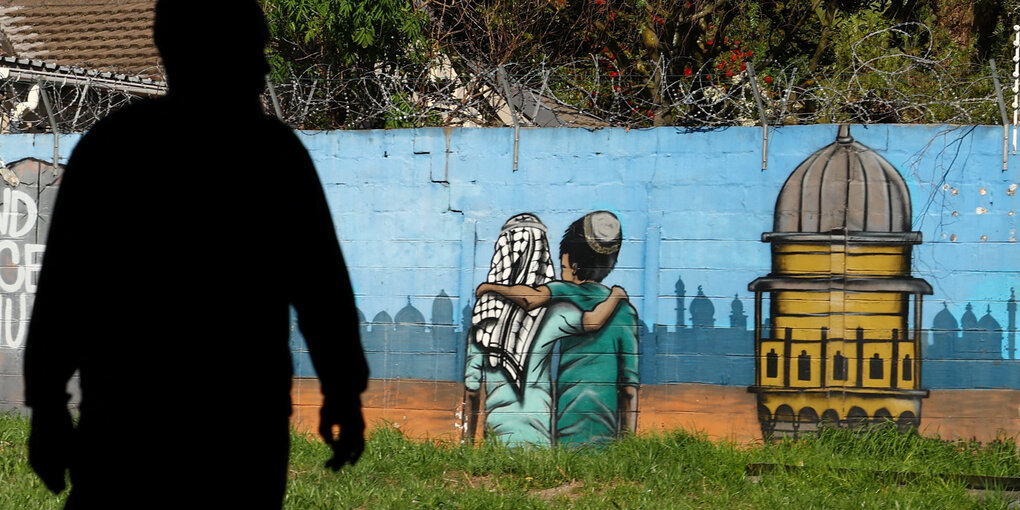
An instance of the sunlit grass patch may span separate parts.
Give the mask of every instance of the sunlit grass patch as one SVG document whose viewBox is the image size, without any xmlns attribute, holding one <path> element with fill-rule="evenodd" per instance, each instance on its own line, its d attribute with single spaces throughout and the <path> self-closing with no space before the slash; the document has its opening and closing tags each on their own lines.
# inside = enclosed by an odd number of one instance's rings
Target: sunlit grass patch
<svg viewBox="0 0 1020 510">
<path fill-rule="evenodd" d="M 1020 477 L 1020 459 L 1015 442 L 1005 439 L 985 444 L 969 441 L 945 441 L 881 427 L 860 431 L 827 429 L 812 437 L 750 445 L 711 441 L 702 436 L 681 431 L 630 437 L 599 448 L 566 449 L 548 448 L 510 448 L 493 441 L 473 446 L 451 441 L 423 441 L 407 439 L 397 428 L 383 426 L 372 430 L 360 463 L 334 474 L 323 467 L 331 451 L 313 435 L 293 433 L 286 509 L 437 509 L 441 508 L 516 509 L 600 509 L 773 508 L 790 506 L 812 508 L 1003 508 L 1014 498 L 1013 493 L 993 490 L 971 491 L 964 479 L 946 475 L 979 475 L 991 477 Z M 28 422 L 18 416 L 0 417 L 0 509 L 60 509 L 63 500 L 48 493 L 27 467 Z M 748 473 L 749 464 L 776 466 L 760 473 Z"/>
</svg>

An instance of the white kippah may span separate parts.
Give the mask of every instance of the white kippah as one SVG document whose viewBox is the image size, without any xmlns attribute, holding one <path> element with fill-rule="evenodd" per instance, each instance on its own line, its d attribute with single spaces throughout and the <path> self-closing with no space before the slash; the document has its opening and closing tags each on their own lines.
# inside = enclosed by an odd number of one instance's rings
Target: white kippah
<svg viewBox="0 0 1020 510">
<path fill-rule="evenodd" d="M 621 223 L 613 213 L 606 211 L 596 211 L 585 216 L 583 221 L 585 238 L 590 248 L 594 251 L 601 254 L 610 254 L 615 253 L 619 250 L 622 239 Z"/>
</svg>

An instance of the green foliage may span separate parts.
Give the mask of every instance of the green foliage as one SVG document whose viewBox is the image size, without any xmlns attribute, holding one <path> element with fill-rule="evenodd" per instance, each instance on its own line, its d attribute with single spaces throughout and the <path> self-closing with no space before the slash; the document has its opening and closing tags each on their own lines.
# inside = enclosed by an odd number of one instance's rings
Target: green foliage
<svg viewBox="0 0 1020 510">
<path fill-rule="evenodd" d="M 356 76 L 372 72 L 384 65 L 421 64 L 427 61 L 430 49 L 425 12 L 415 8 L 412 0 L 262 0 L 263 8 L 270 26 L 271 40 L 267 53 L 271 68 L 271 77 L 277 82 L 291 81 L 303 100 L 330 103 L 339 95 L 354 99 L 353 104 L 374 104 L 390 102 L 389 94 L 381 84 L 373 83 L 345 88 L 327 82 L 345 78 L 345 71 Z M 387 127 L 393 123 L 371 115 L 365 116 L 347 107 L 330 107 L 322 111 L 315 111 L 302 120 L 305 129 L 326 129 L 340 126 Z"/>
<path fill-rule="evenodd" d="M 426 31 L 424 13 L 415 9 L 410 0 L 263 0 L 263 7 L 270 24 L 272 38 L 271 53 L 284 58 L 289 63 L 299 65 L 303 63 L 351 65 L 420 58 L 426 46 L 423 41 Z"/>
<path fill-rule="evenodd" d="M 492 100 L 496 68 L 504 68 L 514 85 L 548 92 L 567 105 L 612 124 L 639 127 L 662 125 L 709 125 L 750 121 L 740 96 L 717 102 L 712 96 L 746 92 L 746 65 L 753 64 L 767 103 L 782 104 L 788 122 L 998 122 L 987 60 L 996 58 L 1003 78 L 1011 71 L 1013 24 L 1020 14 L 1020 0 L 468 0 L 437 3 L 417 0 L 262 0 L 273 35 L 268 53 L 275 82 L 295 83 L 288 100 L 299 106 L 301 127 L 317 129 L 343 127 L 377 128 L 440 125 L 450 121 L 447 115 L 429 113 L 433 104 L 462 105 L 478 114 L 471 122 L 499 124 L 498 100 Z M 416 72 L 436 63 L 453 68 L 452 79 Z M 439 98 L 457 89 L 472 96 Z M 457 83 L 447 89 L 440 81 L 448 79 Z M 385 76 L 373 84 L 372 74 Z M 785 91 L 794 90 L 787 105 Z"/>
<path fill-rule="evenodd" d="M 822 108 L 825 102 L 838 110 L 818 117 L 876 122 L 940 122 L 956 114 L 948 104 L 978 98 L 990 88 L 971 86 L 984 77 L 988 54 L 1007 62 L 1011 59 L 1012 20 L 1020 7 L 1018 0 L 937 0 L 924 2 L 907 0 L 554 0 L 531 2 L 490 0 L 455 2 L 439 16 L 450 35 L 437 41 L 442 49 L 471 57 L 481 65 L 497 66 L 508 63 L 572 67 L 565 86 L 550 86 L 558 98 L 587 111 L 630 111 L 629 125 L 642 125 L 642 117 L 650 125 L 671 124 L 679 112 L 669 112 L 667 85 L 702 80 L 724 92 L 752 61 L 760 77 L 772 77 L 798 69 L 798 87 L 809 88 L 823 76 L 833 80 L 825 85 L 831 90 L 853 88 L 862 91 L 852 98 L 818 96 L 800 106 L 802 114 Z M 850 112 L 838 111 L 842 98 L 856 102 Z M 704 110 L 705 117 L 725 117 L 726 111 Z M 931 72 L 952 73 L 952 84 Z"/>
</svg>

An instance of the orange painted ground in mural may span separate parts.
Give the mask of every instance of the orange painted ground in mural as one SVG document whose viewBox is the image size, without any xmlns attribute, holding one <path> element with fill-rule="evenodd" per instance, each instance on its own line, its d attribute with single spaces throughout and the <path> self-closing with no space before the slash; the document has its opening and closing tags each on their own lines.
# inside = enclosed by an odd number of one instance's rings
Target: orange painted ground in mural
<svg viewBox="0 0 1020 510">
<path fill-rule="evenodd" d="M 665 431 L 680 428 L 704 433 L 710 438 L 745 442 L 760 438 L 760 429 L 756 420 L 754 397 L 745 388 L 694 384 L 642 387 L 639 397 L 640 416 L 638 430 L 642 432 Z M 453 440 L 460 439 L 461 409 L 463 394 L 463 384 L 448 381 L 388 380 L 372 379 L 363 397 L 366 419 L 370 427 L 380 424 L 389 424 L 402 430 L 408 437 Z M 297 429 L 314 433 L 318 422 L 318 406 L 322 403 L 317 379 L 296 379 L 292 394 L 295 407 L 293 422 Z"/>
<path fill-rule="evenodd" d="M 979 441 L 988 441 L 1004 437 L 1016 439 L 1020 438 L 1020 390 L 933 390 L 929 398 L 923 401 L 921 428 L 923 435 L 940 437 L 944 439 L 975 439 Z"/>
<path fill-rule="evenodd" d="M 704 434 L 710 439 L 748 443 L 762 440 L 757 418 L 755 396 L 742 387 L 699 384 L 672 384 L 642 387 L 639 396 L 639 433 L 652 433 L 680 429 Z M 458 440 L 460 436 L 463 385 L 452 381 L 386 380 L 372 379 L 363 397 L 366 419 L 370 428 L 382 424 L 389 424 L 403 431 L 408 438 Z M 1020 434 L 1020 390 L 935 390 L 923 401 L 921 428 L 922 434 L 947 439 L 973 439 L 988 441 L 1000 437 L 1018 438 Z M 318 423 L 318 410 L 322 400 L 317 379 L 296 379 L 292 393 L 295 408 L 293 423 L 298 430 L 314 432 Z"/>
<path fill-rule="evenodd" d="M 362 395 L 365 416 L 369 429 L 379 425 L 391 425 L 399 429 L 408 437 L 419 439 L 426 438 L 452 440 L 460 438 L 460 426 L 459 410 L 463 397 L 463 384 L 449 381 L 435 381 L 396 379 L 388 380 L 370 379 L 368 389 Z M 296 429 L 311 432 L 317 429 L 319 408 L 322 399 L 317 379 L 296 378 L 292 393 L 294 407 L 293 424 Z"/>
<path fill-rule="evenodd" d="M 701 384 L 672 384 L 642 387 L 639 396 L 639 432 L 658 432 L 681 429 L 704 434 L 710 439 L 732 441 L 744 443 L 761 439 L 761 429 L 757 420 L 755 396 L 744 387 Z"/>
</svg>

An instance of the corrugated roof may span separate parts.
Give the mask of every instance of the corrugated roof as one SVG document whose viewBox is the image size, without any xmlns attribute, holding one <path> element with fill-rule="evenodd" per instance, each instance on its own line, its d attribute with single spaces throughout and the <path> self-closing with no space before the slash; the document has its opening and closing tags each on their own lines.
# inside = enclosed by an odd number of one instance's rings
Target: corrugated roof
<svg viewBox="0 0 1020 510">
<path fill-rule="evenodd" d="M 159 56 L 152 39 L 152 23 L 154 14 L 155 0 L 0 0 L 0 54 L 25 59 L 35 59 L 66 66 L 78 67 L 134 76 L 159 77 Z"/>
</svg>

